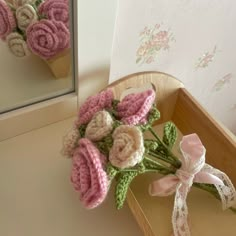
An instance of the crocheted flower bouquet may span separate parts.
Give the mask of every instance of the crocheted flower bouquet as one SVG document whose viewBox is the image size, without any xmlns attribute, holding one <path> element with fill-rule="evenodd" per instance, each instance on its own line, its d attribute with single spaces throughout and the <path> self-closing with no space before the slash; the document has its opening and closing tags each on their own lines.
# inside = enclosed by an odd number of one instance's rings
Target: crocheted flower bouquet
<svg viewBox="0 0 236 236">
<path fill-rule="evenodd" d="M 160 113 L 155 105 L 155 92 L 152 88 L 141 92 L 128 94 L 121 101 L 114 99 L 112 90 L 108 89 L 96 95 L 88 98 L 79 110 L 78 118 L 74 125 L 72 132 L 65 137 L 64 142 L 64 155 L 72 158 L 72 164 L 71 181 L 75 190 L 79 192 L 80 200 L 85 208 L 91 209 L 100 205 L 105 199 L 112 183 L 116 181 L 115 200 L 117 209 L 121 209 L 124 203 L 129 185 L 136 176 L 150 172 L 163 174 L 165 176 L 150 184 L 149 189 L 150 196 L 167 196 L 175 193 L 174 208 L 172 216 L 173 231 L 175 236 L 186 235 L 190 235 L 187 218 L 188 214 L 186 199 L 192 185 L 196 187 L 207 191 L 222 201 L 223 208 L 230 208 L 234 211 L 233 204 L 235 204 L 236 196 L 235 189 L 227 175 L 220 171 L 205 163 L 205 155 L 206 151 L 197 134 L 191 134 L 183 137 L 179 145 L 181 154 L 179 159 L 171 150 L 177 139 L 177 129 L 173 123 L 168 122 L 164 125 L 163 136 L 162 138 L 158 136 L 152 127 L 155 121 L 160 118 Z M 145 132 L 149 132 L 154 139 L 146 138 Z"/>
<path fill-rule="evenodd" d="M 68 0 L 15 0 L 9 1 L 0 0 L 0 38 L 5 41 L 11 51 L 16 57 L 21 58 L 28 56 L 32 53 L 45 60 L 49 65 L 53 64 L 53 70 L 52 71 L 56 77 L 63 77 L 67 75 L 70 68 L 64 66 L 64 71 L 57 71 L 64 62 L 68 65 L 71 63 L 65 60 L 70 60 L 69 54 L 70 42 L 69 19 L 69 4 Z M 59 58 L 64 58 L 63 63 L 60 60 L 59 65 L 54 65 Z"/>
</svg>

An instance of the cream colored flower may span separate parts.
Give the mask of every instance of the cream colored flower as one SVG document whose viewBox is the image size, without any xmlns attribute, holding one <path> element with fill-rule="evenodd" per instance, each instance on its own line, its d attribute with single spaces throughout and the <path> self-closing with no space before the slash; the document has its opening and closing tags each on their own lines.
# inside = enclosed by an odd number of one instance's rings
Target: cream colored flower
<svg viewBox="0 0 236 236">
<path fill-rule="evenodd" d="M 73 155 L 75 150 L 78 145 L 78 141 L 80 137 L 79 133 L 77 129 L 78 128 L 72 128 L 63 138 L 63 147 L 61 151 L 61 154 L 66 157 L 71 158 Z"/>
<path fill-rule="evenodd" d="M 33 4 L 37 1 L 35 0 L 13 0 L 12 2 L 14 7 L 17 8 L 26 4 Z"/>
<path fill-rule="evenodd" d="M 13 32 L 8 35 L 6 39 L 8 46 L 10 50 L 15 56 L 20 57 L 25 57 L 31 54 L 28 48 L 25 40 L 24 40 L 22 35 L 16 32 Z"/>
<path fill-rule="evenodd" d="M 36 21 L 37 21 L 38 17 L 36 12 L 34 8 L 34 7 L 29 4 L 26 4 L 22 6 L 18 8 L 17 7 L 16 14 L 17 24 L 20 29 L 22 30 L 26 30 L 28 26 Z"/>
<path fill-rule="evenodd" d="M 126 125 L 122 125 L 115 129 L 115 130 L 113 134 L 113 145 L 110 151 L 109 155 L 109 159 L 112 165 L 122 169 L 129 167 L 133 167 L 143 159 L 143 155 L 145 150 L 143 142 L 143 137 L 142 133 L 137 127 L 133 126 Z"/>
<path fill-rule="evenodd" d="M 86 128 L 85 137 L 93 141 L 98 141 L 105 137 L 106 136 L 112 131 L 113 127 L 113 120 L 109 113 L 105 111 L 100 111 L 95 114 L 90 122 Z"/>
</svg>

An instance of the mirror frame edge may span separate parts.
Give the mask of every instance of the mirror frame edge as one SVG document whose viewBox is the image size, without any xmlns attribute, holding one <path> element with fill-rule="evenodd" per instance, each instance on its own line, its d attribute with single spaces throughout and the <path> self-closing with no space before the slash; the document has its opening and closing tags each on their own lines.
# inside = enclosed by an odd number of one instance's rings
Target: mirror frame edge
<svg viewBox="0 0 236 236">
<path fill-rule="evenodd" d="M 41 128 L 48 125 L 61 121 L 74 116 L 77 114 L 78 104 L 78 45 L 78 5 L 77 1 L 72 0 L 71 8 L 73 13 L 73 22 L 75 22 L 72 27 L 73 37 L 73 61 L 75 84 L 75 92 L 35 104 L 31 105 L 5 113 L 0 115 L 0 142 L 10 138 L 12 138 L 21 134 L 29 132 L 35 129 Z"/>
</svg>

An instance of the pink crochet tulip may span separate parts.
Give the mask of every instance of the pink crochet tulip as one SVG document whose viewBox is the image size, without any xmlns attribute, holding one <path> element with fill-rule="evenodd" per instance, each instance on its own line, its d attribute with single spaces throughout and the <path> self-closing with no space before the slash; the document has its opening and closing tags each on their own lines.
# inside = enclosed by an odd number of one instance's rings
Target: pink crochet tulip
<svg viewBox="0 0 236 236">
<path fill-rule="evenodd" d="M 72 171 L 71 176 L 71 180 L 76 191 L 80 192 L 80 199 L 84 206 L 89 209 L 95 208 L 103 202 L 107 194 L 109 184 L 107 175 L 103 168 L 106 159 L 92 143 L 90 140 L 84 138 L 79 140 L 79 147 L 75 151 L 73 157 Z"/>
<path fill-rule="evenodd" d="M 13 13 L 4 0 L 0 0 L 0 38 L 4 40 L 5 40 L 8 35 L 12 32 L 15 27 L 16 29 L 16 22 Z"/>
<path fill-rule="evenodd" d="M 77 125 L 86 124 L 90 121 L 95 113 L 104 109 L 104 108 L 108 108 L 111 107 L 112 102 L 113 98 L 113 94 L 111 90 L 109 89 L 104 91 L 94 96 L 89 97 L 81 107 L 79 113 L 79 119 L 77 123 Z"/>
<path fill-rule="evenodd" d="M 55 21 L 45 20 L 45 19 L 38 22 L 32 24 L 28 27 L 26 32 L 27 36 L 27 44 L 33 53 L 45 59 L 49 59 L 53 57 L 59 53 L 60 52 L 69 47 L 70 43 L 70 33 L 66 26 L 61 22 Z"/>
<path fill-rule="evenodd" d="M 64 0 L 56 0 L 58 1 L 52 0 L 47 0 L 43 2 L 42 2 L 39 7 L 39 14 L 46 16 L 47 19 L 51 20 L 60 21 L 64 23 L 68 28 L 69 26 L 69 2 Z"/>
<path fill-rule="evenodd" d="M 155 92 L 151 89 L 144 92 L 139 93 L 135 94 L 130 94 L 125 97 L 124 98 L 118 105 L 117 108 L 118 115 L 125 124 L 131 125 L 135 125 L 147 122 L 146 118 L 154 102 L 155 98 Z"/>
</svg>

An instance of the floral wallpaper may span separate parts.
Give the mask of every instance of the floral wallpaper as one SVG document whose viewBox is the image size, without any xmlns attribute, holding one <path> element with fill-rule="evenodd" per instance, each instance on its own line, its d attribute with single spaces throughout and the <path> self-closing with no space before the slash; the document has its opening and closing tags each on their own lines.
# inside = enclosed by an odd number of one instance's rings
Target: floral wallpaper
<svg viewBox="0 0 236 236">
<path fill-rule="evenodd" d="M 196 69 L 203 68 L 207 67 L 213 60 L 217 51 L 217 47 L 215 46 L 213 50 L 209 52 L 204 53 L 201 57 L 199 57 L 196 63 Z"/>
<path fill-rule="evenodd" d="M 236 48 L 235 44 L 236 40 L 235 26 L 236 16 L 236 2 L 232 1 L 224 1 L 212 0 L 200 1 L 190 0 L 186 1 L 178 0 L 173 0 L 170 7 L 169 1 L 161 0 L 120 0 L 118 10 L 113 41 L 109 83 L 126 75 L 143 71 L 160 71 L 170 74 L 179 79 L 198 101 L 210 112 L 212 116 L 224 123 L 230 130 L 236 134 L 236 69 L 235 65 L 236 57 Z"/>
<path fill-rule="evenodd" d="M 158 57 L 158 52 L 162 50 L 165 51 L 169 49 L 171 44 L 174 40 L 174 37 L 172 33 L 168 30 L 162 29 L 161 25 L 159 24 L 154 25 L 156 26 L 151 27 L 147 27 L 147 26 L 140 32 L 139 37 L 140 45 L 137 50 L 136 53 L 136 64 L 137 64 L 141 65 L 145 63 L 149 64 L 155 61 Z"/>
<path fill-rule="evenodd" d="M 212 90 L 216 92 L 219 91 L 225 87 L 226 87 L 227 84 L 230 84 L 230 82 L 232 79 L 233 75 L 230 73 L 228 74 L 227 74 L 220 79 L 221 80 L 216 81 L 216 82 L 213 87 Z"/>
</svg>

